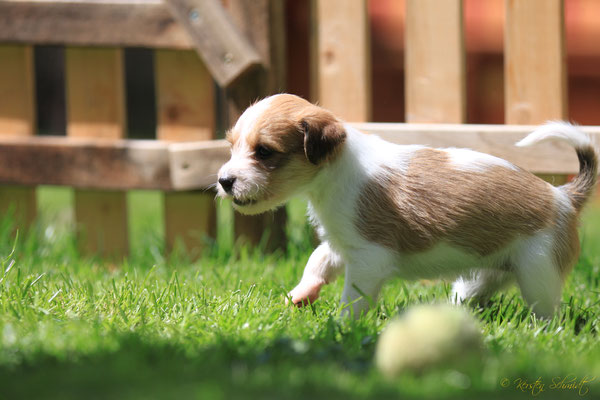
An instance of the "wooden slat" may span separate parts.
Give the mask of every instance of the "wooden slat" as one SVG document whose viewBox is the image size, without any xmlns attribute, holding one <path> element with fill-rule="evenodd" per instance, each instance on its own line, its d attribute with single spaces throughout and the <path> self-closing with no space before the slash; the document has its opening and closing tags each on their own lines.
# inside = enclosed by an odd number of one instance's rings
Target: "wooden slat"
<svg viewBox="0 0 600 400">
<path fill-rule="evenodd" d="M 159 141 L 125 140 L 112 141 L 56 137 L 43 137 L 21 138 L 0 135 L 0 182 L 19 184 L 55 184 L 80 188 L 111 189 L 198 190 L 213 184 L 218 170 L 229 158 L 229 144 L 223 140 L 174 143 Z M 537 126 L 505 125 L 414 124 L 380 123 L 356 123 L 351 125 L 366 133 L 375 134 L 392 143 L 405 145 L 418 144 L 435 147 L 452 147 L 469 148 L 501 157 L 535 173 L 558 174 L 575 174 L 578 170 L 578 161 L 572 148 L 556 141 L 542 143 L 530 148 L 518 148 L 513 145 L 533 130 Z M 580 129 L 591 135 L 596 142 L 600 142 L 600 126 L 584 126 Z"/>
<path fill-rule="evenodd" d="M 224 140 L 210 140 L 212 141 L 191 142 L 170 144 L 168 148 L 169 154 L 170 183 L 173 190 L 198 189 L 203 189 L 215 184 L 219 168 L 230 158 L 230 144 Z"/>
<path fill-rule="evenodd" d="M 158 122 L 157 131 L 157 139 L 174 141 L 205 140 L 213 139 L 215 127 L 214 85 L 210 74 L 196 53 L 190 51 L 182 52 L 166 50 L 155 51 L 155 72 Z M 195 255 L 203 248 L 203 238 L 216 238 L 216 211 L 213 192 L 194 193 L 184 193 L 166 193 L 164 199 L 165 229 L 167 248 L 172 249 L 179 238 L 188 250 Z M 216 181 L 215 173 L 212 182 Z"/>
<path fill-rule="evenodd" d="M 371 123 L 367 124 L 352 124 L 358 129 L 366 133 L 376 134 L 385 140 L 402 145 L 418 144 L 434 147 L 449 147 L 468 148 L 505 159 L 529 171 L 544 174 L 573 174 L 578 172 L 578 161 L 573 149 L 560 141 L 551 141 L 542 143 L 526 148 L 520 148 L 513 145 L 518 141 L 534 130 L 536 126 L 511 125 L 439 124 L 398 124 Z M 596 142 L 600 142 L 600 126 L 589 126 L 580 128 L 591 135 Z"/>
<path fill-rule="evenodd" d="M 67 135 L 73 137 L 91 137 L 109 139 L 117 139 L 124 136 L 125 119 L 124 100 L 124 76 L 122 54 L 122 49 L 102 48 L 67 48 L 65 52 L 65 68 L 67 111 Z M 128 238 L 126 206 L 126 197 L 124 192 L 115 192 L 107 193 L 75 190 L 75 203 L 76 219 L 80 236 L 79 241 L 82 252 L 89 254 L 98 254 L 111 257 L 120 256 L 126 253 L 128 248 Z"/>
<path fill-rule="evenodd" d="M 505 54 L 505 123 L 516 124 L 537 124 L 549 120 L 567 118 L 566 67 L 564 9 L 564 0 L 507 0 L 506 5 Z M 549 181 L 557 184 L 566 182 L 566 176 L 542 176 Z"/>
<path fill-rule="evenodd" d="M 232 22 L 219 0 L 165 0 L 174 15 L 190 36 L 199 54 L 215 80 L 223 87 L 228 86 L 249 70 L 255 68 L 261 63 L 261 59 L 253 47 Z"/>
<path fill-rule="evenodd" d="M 168 144 L 152 141 L 119 141 L 115 143 L 111 141 L 56 137 L 8 138 L 0 138 L 0 182 L 12 184 L 31 185 L 45 184 L 50 185 L 66 185 L 79 188 L 121 190 L 134 189 L 149 189 L 172 190 Z M 194 160 L 193 166 L 200 167 L 201 160 Z"/>
<path fill-rule="evenodd" d="M 282 92 L 285 88 L 285 40 L 284 17 L 284 2 L 277 0 L 228 0 L 226 4 L 233 21 L 258 51 L 263 61 L 263 68 L 254 71 L 253 76 L 248 76 L 227 90 L 228 111 L 230 125 L 234 124 L 243 111 L 253 102 L 270 94 Z M 287 220 L 285 208 L 281 208 L 271 213 L 266 213 L 256 216 L 249 216 L 236 213 L 234 219 L 234 230 L 237 242 L 245 242 L 255 245 L 259 243 L 267 231 L 269 232 L 265 247 L 267 251 L 284 247 L 286 240 L 285 226 Z"/>
<path fill-rule="evenodd" d="M 462 0 L 406 0 L 406 50 L 405 54 L 406 78 L 405 92 L 406 98 L 406 122 L 435 122 L 460 123 L 465 121 L 466 110 L 465 63 L 465 51 L 464 46 Z"/>
<path fill-rule="evenodd" d="M 165 4 L 160 0 L 146 1 L 120 1 L 110 2 L 89 0 L 76 2 L 41 0 L 35 1 L 0 1 L 0 41 L 5 42 L 91 46 L 131 46 L 191 49 L 193 44 L 188 35 L 173 17 Z"/>
<path fill-rule="evenodd" d="M 0 49 L 0 135 L 6 135 L 26 137 L 35 134 L 35 100 L 33 62 L 33 49 L 29 46 L 16 46 L 2 45 Z M 14 212 L 15 223 L 18 228 L 23 228 L 31 224 L 36 215 L 35 189 L 24 187 L 0 187 L 0 213 L 5 214 L 9 208 Z"/>
<path fill-rule="evenodd" d="M 565 36 L 564 25 L 564 5 L 562 0 L 507 0 L 506 5 L 505 53 L 505 113 L 506 123 L 515 124 L 538 124 L 550 119 L 563 119 L 567 117 Z"/>
<path fill-rule="evenodd" d="M 317 46 L 313 50 L 312 62 L 317 64 L 312 70 L 317 73 L 312 79 L 316 79 L 316 86 L 312 95 L 319 103 L 347 121 L 360 122 L 367 122 L 371 116 L 371 92 L 369 30 L 366 0 L 316 0 L 313 4 L 317 25 L 313 32 L 312 44 Z"/>
</svg>

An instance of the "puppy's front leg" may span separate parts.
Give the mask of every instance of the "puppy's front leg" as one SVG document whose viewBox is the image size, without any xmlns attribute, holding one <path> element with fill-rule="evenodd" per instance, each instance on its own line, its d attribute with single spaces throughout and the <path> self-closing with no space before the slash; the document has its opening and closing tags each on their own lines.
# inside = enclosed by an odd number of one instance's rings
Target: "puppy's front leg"
<svg viewBox="0 0 600 400">
<path fill-rule="evenodd" d="M 349 316 L 353 314 L 353 318 L 358 318 L 362 312 L 366 312 L 369 308 L 372 302 L 376 301 L 384 281 L 390 276 L 390 272 L 383 269 L 373 268 L 373 266 L 368 266 L 357 263 L 349 263 L 346 268 L 344 287 L 341 300 L 342 316 Z"/>
<path fill-rule="evenodd" d="M 318 298 L 321 287 L 325 284 L 332 282 L 339 274 L 342 271 L 343 263 L 340 256 L 331 250 L 327 242 L 323 242 L 314 250 L 309 259 L 305 268 L 301 281 L 289 294 L 292 300 L 292 303 L 300 307 L 307 304 L 312 303 Z"/>
</svg>

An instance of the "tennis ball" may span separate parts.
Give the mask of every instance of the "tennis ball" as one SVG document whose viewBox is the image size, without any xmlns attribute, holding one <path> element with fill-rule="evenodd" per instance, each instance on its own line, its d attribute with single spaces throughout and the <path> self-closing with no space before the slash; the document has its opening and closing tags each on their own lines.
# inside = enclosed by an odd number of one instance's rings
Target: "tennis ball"
<svg viewBox="0 0 600 400">
<path fill-rule="evenodd" d="M 461 370 L 480 364 L 483 347 L 483 341 L 481 331 L 477 321 L 467 312 L 458 306 L 444 305 L 420 305 L 409 309 L 399 318 L 391 321 L 380 336 L 376 347 L 375 362 L 380 371 L 386 376 L 391 378 L 408 371 L 418 373 L 423 372 L 427 369 L 445 367 Z"/>
</svg>

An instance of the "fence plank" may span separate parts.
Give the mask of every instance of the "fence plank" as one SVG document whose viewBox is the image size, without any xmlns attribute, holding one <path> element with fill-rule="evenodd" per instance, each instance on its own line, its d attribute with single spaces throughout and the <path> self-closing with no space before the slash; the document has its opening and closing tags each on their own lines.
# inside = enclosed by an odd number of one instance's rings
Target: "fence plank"
<svg viewBox="0 0 600 400">
<path fill-rule="evenodd" d="M 465 121 L 466 108 L 465 57 L 463 25 L 462 0 L 406 0 L 406 51 L 405 55 L 406 77 L 406 122 L 436 122 L 461 123 Z"/>
<path fill-rule="evenodd" d="M 161 1 L 125 1 L 121 0 L 112 2 L 92 0 L 82 0 L 78 2 L 46 0 L 21 0 L 17 1 L 0 1 L 0 41 L 7 42 L 46 44 L 61 44 L 77 46 L 135 46 L 186 49 L 194 48 L 192 41 L 184 30 L 173 17 L 165 4 Z"/>
<path fill-rule="evenodd" d="M 91 137 L 109 139 L 117 139 L 124 136 L 125 119 L 124 100 L 124 79 L 122 49 L 110 48 L 67 48 L 65 52 L 65 69 L 67 112 L 67 135 L 73 137 Z M 97 254 L 109 257 L 118 257 L 127 253 L 128 243 L 126 196 L 124 192 L 105 192 L 82 190 L 75 190 L 75 213 L 79 236 L 80 250 L 87 254 Z"/>
<path fill-rule="evenodd" d="M 212 183 L 218 170 L 229 158 L 229 144 L 224 140 L 172 143 L 159 141 L 121 140 L 113 141 L 56 137 L 41 137 L 23 138 L 0 135 L 0 181 L 12 184 L 52 184 L 83 188 L 112 189 L 196 190 L 205 188 Z M 558 141 L 542 143 L 530 148 L 518 148 L 513 145 L 537 127 L 535 126 L 513 125 L 440 124 L 364 123 L 353 123 L 354 127 L 366 133 L 375 134 L 392 143 L 401 144 L 417 144 L 435 147 L 466 147 L 503 158 L 532 172 L 546 174 L 577 174 L 579 164 L 574 152 L 568 145 Z M 596 143 L 600 142 L 600 126 L 581 126 L 582 130 L 590 135 Z"/>
<path fill-rule="evenodd" d="M 567 115 L 566 66 L 564 14 L 564 0 L 507 0 L 506 5 L 505 52 L 505 121 L 510 124 L 535 124 L 554 119 L 565 119 Z M 566 176 L 541 176 L 551 182 L 557 184 L 566 182 Z"/>
<path fill-rule="evenodd" d="M 221 86 L 227 87 L 233 82 L 249 70 L 257 67 L 261 60 L 255 49 L 234 25 L 219 0 L 165 0 L 174 15 L 189 34 L 195 45 L 198 52 L 212 76 Z"/>
<path fill-rule="evenodd" d="M 215 124 L 214 85 L 210 74 L 196 53 L 192 51 L 157 50 L 154 55 L 157 104 L 157 138 L 162 140 L 179 141 L 188 141 L 209 140 L 214 138 Z M 178 237 L 188 250 L 194 253 L 202 249 L 204 237 L 216 238 L 216 210 L 214 202 L 214 192 L 193 193 L 188 191 L 178 193 L 166 193 L 164 197 L 165 229 L 167 248 L 172 250 Z"/>
<path fill-rule="evenodd" d="M 312 96 L 321 104 L 347 121 L 358 122 L 364 122 L 370 120 L 371 114 L 371 89 L 369 31 L 367 5 L 365 0 L 316 0 L 313 4 L 317 26 L 312 31 L 315 36 L 311 39 L 313 44 L 312 71 L 317 84 L 313 88 Z"/>
<path fill-rule="evenodd" d="M 32 136 L 35 132 L 35 116 L 33 50 L 31 46 L 18 46 L 2 45 L 0 51 L 0 135 Z M 8 209 L 13 209 L 16 227 L 27 227 L 34 219 L 36 215 L 36 208 L 35 189 L 31 188 L 15 186 L 5 186 L 0 189 L 0 213 L 5 214 Z"/>
<path fill-rule="evenodd" d="M 253 76 L 247 76 L 227 91 L 229 121 L 232 126 L 244 110 L 253 102 L 267 95 L 284 91 L 285 87 L 285 40 L 284 17 L 284 2 L 277 0 L 255 0 L 251 2 L 244 0 L 227 0 L 227 8 L 234 22 L 255 47 L 262 59 L 264 68 L 255 70 Z M 285 228 L 287 219 L 285 207 L 272 212 L 256 216 L 248 216 L 236 213 L 234 219 L 234 232 L 238 241 L 244 241 L 254 244 L 258 244 L 267 230 L 270 232 L 265 246 L 265 250 L 272 250 L 283 247 L 286 241 Z"/>
<path fill-rule="evenodd" d="M 563 119 L 567 116 L 565 35 L 564 24 L 564 7 L 563 0 L 507 0 L 506 5 L 505 52 L 505 112 L 506 124 L 538 124 L 550 119 Z"/>
</svg>

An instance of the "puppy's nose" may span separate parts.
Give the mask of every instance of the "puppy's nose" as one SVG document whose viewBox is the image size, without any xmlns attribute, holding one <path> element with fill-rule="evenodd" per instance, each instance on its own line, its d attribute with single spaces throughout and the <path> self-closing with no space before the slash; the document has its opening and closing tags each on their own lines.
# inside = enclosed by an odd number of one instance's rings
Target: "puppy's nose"
<svg viewBox="0 0 600 400">
<path fill-rule="evenodd" d="M 218 179 L 219 184 L 221 185 L 225 192 L 230 193 L 232 189 L 234 183 L 236 179 L 237 178 L 229 176 L 227 177 L 223 177 Z"/>
</svg>

